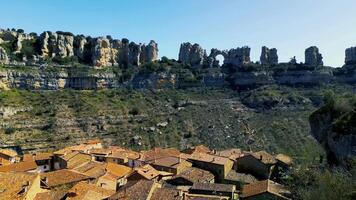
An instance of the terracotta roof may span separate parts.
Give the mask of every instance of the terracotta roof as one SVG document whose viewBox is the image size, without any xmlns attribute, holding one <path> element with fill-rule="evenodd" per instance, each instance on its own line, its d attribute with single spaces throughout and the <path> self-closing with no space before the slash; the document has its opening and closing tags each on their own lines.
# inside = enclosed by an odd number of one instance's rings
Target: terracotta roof
<svg viewBox="0 0 356 200">
<path fill-rule="evenodd" d="M 91 177 L 85 175 L 80 173 L 75 172 L 71 170 L 63 169 L 65 170 L 61 170 L 45 173 L 41 174 L 41 180 L 46 180 L 45 182 L 48 187 L 54 187 L 67 184 L 73 183 L 90 179 Z"/>
<path fill-rule="evenodd" d="M 224 165 L 231 159 L 223 157 L 209 154 L 201 153 L 196 153 L 196 152 L 190 155 L 189 160 L 195 160 L 209 163 L 213 163 L 219 165 Z"/>
<path fill-rule="evenodd" d="M 66 195 L 69 188 L 67 187 L 57 187 L 42 193 L 37 193 L 34 199 L 35 200 L 62 200 L 65 196 Z"/>
<path fill-rule="evenodd" d="M 285 190 L 283 186 L 270 180 L 263 180 L 265 181 L 260 181 L 243 186 L 242 197 L 245 197 L 243 198 L 255 196 L 266 193 L 267 192 L 275 195 L 282 198 L 287 199 L 289 198 L 285 197 L 284 197 L 282 193 L 290 193 L 286 190 Z"/>
<path fill-rule="evenodd" d="M 91 139 L 93 140 L 89 140 L 83 143 L 84 144 L 98 144 L 102 143 L 100 139 Z"/>
<path fill-rule="evenodd" d="M 18 156 L 18 154 L 15 150 L 7 148 L 5 149 L 0 149 L 0 154 L 3 154 L 10 157 L 14 157 Z"/>
<path fill-rule="evenodd" d="M 168 148 L 164 149 L 158 148 L 154 148 L 154 149 L 147 151 L 142 151 L 140 154 L 140 160 L 145 161 L 143 162 L 148 162 L 152 161 L 156 159 L 167 157 L 180 157 L 178 156 L 182 153 L 180 151 L 174 148 Z"/>
<path fill-rule="evenodd" d="M 197 145 L 199 146 L 192 147 L 186 148 L 188 149 L 183 150 L 183 152 L 188 154 L 197 153 L 211 153 L 211 150 L 207 147 L 203 145 Z"/>
<path fill-rule="evenodd" d="M 180 158 L 176 157 L 175 157 L 169 156 L 171 157 L 165 157 L 156 159 L 152 162 L 150 163 L 158 166 L 170 167 L 174 168 L 178 167 L 181 162 Z"/>
<path fill-rule="evenodd" d="M 153 186 L 154 186 L 154 182 L 152 181 L 145 180 L 142 180 L 138 181 L 129 181 L 126 185 L 119 189 L 118 193 L 109 198 L 111 200 L 124 200 L 122 199 L 129 200 L 146 200 L 148 197 L 151 191 Z"/>
<path fill-rule="evenodd" d="M 191 167 L 186 169 L 179 174 L 173 177 L 172 179 L 181 178 L 185 179 L 193 183 L 199 182 L 206 183 L 212 181 L 210 180 L 214 180 L 214 176 L 211 172 L 197 168 L 193 167 Z"/>
<path fill-rule="evenodd" d="M 0 199 L 9 200 L 13 200 L 22 199 L 26 193 L 26 191 L 23 195 L 18 193 L 23 189 L 24 186 L 28 185 L 28 187 L 31 187 L 38 175 L 36 174 L 25 173 L 21 172 L 15 173 L 10 172 L 12 173 L 0 173 Z"/>
<path fill-rule="evenodd" d="M 79 182 L 73 187 L 69 190 L 67 196 L 69 197 L 66 199 L 71 200 L 88 200 L 89 198 L 94 200 L 95 199 L 105 199 L 115 194 L 115 191 L 102 188 L 92 184 L 90 184 L 83 182 Z"/>
<path fill-rule="evenodd" d="M 239 173 L 235 172 L 237 171 L 231 170 L 227 175 L 225 178 L 226 180 L 237 181 L 245 183 L 252 183 L 257 181 L 257 179 L 253 176 L 249 174 Z"/>
<path fill-rule="evenodd" d="M 107 163 L 106 171 L 118 177 L 118 178 L 128 175 L 132 170 L 131 168 L 123 165 L 120 165 L 112 163 L 108 162 L 110 163 Z"/>
<path fill-rule="evenodd" d="M 216 155 L 223 157 L 229 158 L 233 160 L 234 160 L 239 157 L 240 157 L 240 156 L 242 153 L 241 149 L 229 149 L 225 150 L 216 152 Z"/>
<path fill-rule="evenodd" d="M 37 168 L 37 165 L 35 161 L 30 161 L 26 162 L 21 162 L 8 165 L 2 166 L 0 166 L 0 172 L 25 172 L 38 169 Z"/>
<path fill-rule="evenodd" d="M 284 163 L 285 164 L 289 166 L 293 164 L 293 159 L 290 157 L 286 155 L 282 154 L 278 154 L 276 157 L 277 160 Z"/>
<path fill-rule="evenodd" d="M 206 191 L 219 192 L 234 192 L 235 190 L 235 185 L 222 184 L 214 183 L 194 183 L 192 187 L 189 189 L 194 190 Z"/>
<path fill-rule="evenodd" d="M 34 154 L 24 154 L 23 159 L 23 161 L 35 161 L 44 160 L 48 160 L 52 159 L 53 155 L 52 153 L 38 153 Z"/>
<path fill-rule="evenodd" d="M 144 166 L 135 168 L 134 170 L 135 171 L 130 174 L 130 175 L 136 172 L 137 173 L 141 175 L 148 180 L 151 180 L 155 178 L 160 175 L 160 172 L 155 169 L 151 166 L 150 165 L 146 165 Z"/>
<path fill-rule="evenodd" d="M 73 152 L 73 153 L 68 154 L 64 156 L 62 156 L 63 159 L 67 161 L 67 168 L 72 169 L 74 168 L 90 162 L 92 159 L 90 155 L 82 153 L 77 152 Z"/>
<path fill-rule="evenodd" d="M 252 154 L 253 156 L 260 160 L 265 164 L 272 164 L 272 165 L 277 163 L 277 161 L 274 156 L 270 154 L 265 151 L 261 151 L 253 153 Z"/>
<path fill-rule="evenodd" d="M 168 188 L 158 188 L 156 189 L 155 189 L 150 199 L 151 200 L 178 200 L 182 199 L 182 196 L 180 196 L 180 191 L 176 189 Z"/>
<path fill-rule="evenodd" d="M 185 196 L 185 200 L 227 200 L 227 198 L 226 197 L 222 197 L 209 195 L 202 195 L 192 194 L 188 194 Z"/>
<path fill-rule="evenodd" d="M 235 190 L 235 185 L 224 184 L 210 183 L 194 183 L 192 187 L 191 186 L 191 190 L 209 191 L 214 192 L 234 192 Z"/>
<path fill-rule="evenodd" d="M 98 178 L 106 173 L 106 169 L 107 163 L 103 163 L 94 161 L 92 161 L 78 167 L 74 168 L 74 170 L 84 174 L 91 177 Z"/>
<path fill-rule="evenodd" d="M 92 149 L 88 151 L 90 152 L 88 153 L 93 154 L 107 155 L 113 152 L 111 151 L 113 150 L 100 148 L 98 149 L 97 147 L 96 149 Z"/>
</svg>

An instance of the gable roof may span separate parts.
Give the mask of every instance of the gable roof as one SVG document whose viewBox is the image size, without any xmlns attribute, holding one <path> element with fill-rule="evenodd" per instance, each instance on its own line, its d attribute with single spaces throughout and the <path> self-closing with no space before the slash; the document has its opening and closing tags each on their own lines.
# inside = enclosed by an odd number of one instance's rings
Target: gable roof
<svg viewBox="0 0 356 200">
<path fill-rule="evenodd" d="M 0 154 L 6 155 L 6 156 L 10 157 L 14 157 L 18 156 L 18 154 L 15 150 L 8 148 L 4 148 L 6 149 L 0 149 Z"/>
<path fill-rule="evenodd" d="M 78 183 L 68 191 L 68 200 L 87 200 L 89 196 L 90 198 L 91 199 L 105 199 L 115 194 L 115 191 L 102 188 L 92 184 L 89 184 L 84 182 L 80 182 Z"/>
<path fill-rule="evenodd" d="M 62 200 L 67 193 L 67 192 L 69 188 L 65 187 L 56 187 L 58 188 L 54 188 L 45 192 L 39 193 L 37 193 L 34 199 L 35 200 Z"/>
<path fill-rule="evenodd" d="M 129 176 L 135 173 L 137 173 L 144 177 L 145 179 L 150 180 L 154 179 L 155 178 L 160 175 L 159 171 L 158 171 L 152 167 L 153 166 L 147 164 L 147 165 L 140 167 L 135 168 L 134 170 Z"/>
<path fill-rule="evenodd" d="M 25 172 L 35 170 L 37 169 L 37 165 L 35 161 L 29 161 L 27 162 L 21 162 L 8 165 L 2 166 L 0 166 L 0 172 Z"/>
<path fill-rule="evenodd" d="M 159 166 L 169 167 L 173 168 L 177 168 L 181 162 L 181 159 L 177 157 L 169 156 L 170 157 L 166 157 L 155 159 L 151 164 Z"/>
<path fill-rule="evenodd" d="M 45 180 L 45 184 L 49 187 L 54 187 L 67 184 L 73 183 L 81 181 L 90 179 L 91 177 L 85 175 L 80 173 L 75 172 L 71 170 L 63 169 L 65 170 L 61 170 L 45 173 L 41 174 L 41 180 Z"/>
<path fill-rule="evenodd" d="M 233 181 L 237 181 L 245 183 L 252 183 L 257 181 L 257 179 L 253 176 L 249 174 L 239 173 L 238 174 L 235 170 L 231 170 L 227 175 L 225 178 L 227 180 Z"/>
<path fill-rule="evenodd" d="M 67 161 L 67 167 L 68 169 L 72 169 L 74 168 L 90 162 L 92 159 L 90 155 L 78 152 L 73 152 L 61 157 Z"/>
<path fill-rule="evenodd" d="M 23 157 L 23 161 L 35 161 L 44 160 L 48 160 L 52 159 L 53 155 L 52 153 L 38 153 L 34 154 L 24 154 Z"/>
<path fill-rule="evenodd" d="M 153 193 L 150 199 L 151 200 L 178 200 L 182 199 L 182 196 L 180 196 L 180 191 L 176 189 L 170 188 L 156 188 Z"/>
<path fill-rule="evenodd" d="M 193 167 L 191 167 L 184 170 L 179 174 L 175 176 L 171 179 L 182 178 L 187 180 L 193 183 L 199 182 L 204 183 L 211 182 L 209 181 L 214 180 L 215 177 L 214 176 L 211 172 L 197 168 Z"/>
<path fill-rule="evenodd" d="M 189 160 L 194 160 L 203 162 L 216 164 L 219 165 L 225 165 L 228 161 L 232 161 L 228 158 L 215 155 L 208 154 L 204 153 L 196 153 L 196 152 L 190 155 Z"/>
<path fill-rule="evenodd" d="M 81 173 L 94 178 L 98 178 L 106 173 L 106 169 L 107 163 L 103 163 L 94 161 L 91 161 L 89 162 L 74 168 L 74 170 Z"/>
<path fill-rule="evenodd" d="M 107 163 L 106 171 L 111 174 L 119 178 L 125 176 L 129 174 L 132 170 L 131 168 L 123 165 L 119 165 L 114 163 L 108 162 L 110 163 Z"/>
<path fill-rule="evenodd" d="M 261 151 L 253 153 L 252 154 L 253 156 L 260 160 L 265 164 L 269 165 L 272 164 L 272 165 L 277 163 L 277 161 L 274 156 L 265 151 Z"/>
<path fill-rule="evenodd" d="M 221 151 L 216 152 L 215 154 L 219 156 L 229 158 L 233 160 L 234 160 L 239 157 L 240 157 L 240 156 L 242 153 L 241 149 L 232 148 L 234 149 L 229 149 Z"/>
<path fill-rule="evenodd" d="M 270 180 L 263 180 L 265 181 L 260 181 L 246 185 L 243 188 L 242 193 L 242 197 L 246 198 L 249 197 L 260 195 L 265 193 L 269 193 L 277 196 L 284 199 L 288 199 L 288 198 L 283 196 L 283 193 L 288 193 L 288 191 L 284 189 L 285 188 L 281 185 Z"/>
<path fill-rule="evenodd" d="M 122 199 L 129 200 L 146 200 L 149 195 L 151 191 L 153 186 L 154 186 L 154 182 L 153 181 L 145 180 L 141 180 L 137 181 L 129 181 L 126 185 L 119 189 L 118 193 L 115 194 L 108 199 L 112 200 Z"/>
<path fill-rule="evenodd" d="M 235 185 L 224 184 L 210 183 L 194 183 L 192 187 L 191 186 L 191 190 L 209 191 L 216 192 L 234 192 L 236 187 L 235 186 Z"/>
<path fill-rule="evenodd" d="M 174 148 L 168 148 L 164 149 L 160 148 L 154 148 L 148 151 L 142 151 L 140 154 L 140 160 L 146 162 L 155 161 L 153 160 L 158 159 L 166 157 L 180 157 L 178 156 L 182 153 L 180 151 Z"/>
<path fill-rule="evenodd" d="M 21 172 L 15 173 L 11 172 L 9 173 L 0 173 L 0 195 L 1 199 L 7 199 L 11 200 L 22 199 L 26 194 L 26 190 L 23 194 L 19 194 L 20 192 L 25 186 L 30 187 L 38 176 L 39 175 L 35 174 Z"/>
</svg>

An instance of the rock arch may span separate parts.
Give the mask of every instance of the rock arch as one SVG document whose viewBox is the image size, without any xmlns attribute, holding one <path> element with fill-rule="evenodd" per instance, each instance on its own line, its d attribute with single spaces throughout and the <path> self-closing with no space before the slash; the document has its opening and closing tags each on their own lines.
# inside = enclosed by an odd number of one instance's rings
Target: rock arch
<svg viewBox="0 0 356 200">
<path fill-rule="evenodd" d="M 228 52 L 226 51 L 224 51 L 216 49 L 211 49 L 211 52 L 208 58 L 208 63 L 209 67 L 219 67 L 219 62 L 216 57 L 220 55 L 224 57 L 224 62 L 220 64 L 222 65 L 225 64 L 228 57 Z"/>
</svg>

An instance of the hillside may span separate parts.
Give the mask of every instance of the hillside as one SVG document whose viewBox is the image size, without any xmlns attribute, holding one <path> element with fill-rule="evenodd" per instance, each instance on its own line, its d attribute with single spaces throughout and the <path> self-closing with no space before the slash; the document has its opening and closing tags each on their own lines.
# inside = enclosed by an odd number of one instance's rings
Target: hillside
<svg viewBox="0 0 356 200">
<path fill-rule="evenodd" d="M 308 119 L 309 115 L 322 103 L 322 98 L 325 91 L 332 90 L 336 93 L 350 92 L 355 91 L 355 87 L 342 85 L 331 85 L 323 87 L 292 87 L 271 85 L 248 91 L 239 92 L 228 89 L 200 89 L 145 91 L 136 90 L 70 90 L 48 91 L 11 90 L 0 92 L 0 110 L 3 116 L 0 120 L 1 130 L 0 135 L 3 145 L 20 145 L 27 150 L 43 150 L 54 149 L 90 138 L 102 138 L 106 143 L 132 147 L 136 149 L 146 149 L 157 146 L 164 147 L 171 146 L 181 148 L 191 145 L 202 143 L 217 149 L 233 147 L 255 150 L 264 149 L 273 152 L 282 152 L 301 160 L 315 160 L 323 153 L 315 140 L 311 137 Z"/>
</svg>

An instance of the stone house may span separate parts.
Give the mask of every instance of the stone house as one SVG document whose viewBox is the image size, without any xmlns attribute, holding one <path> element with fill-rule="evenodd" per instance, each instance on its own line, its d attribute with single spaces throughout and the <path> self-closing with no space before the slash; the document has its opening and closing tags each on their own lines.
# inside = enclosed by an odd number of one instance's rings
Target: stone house
<svg viewBox="0 0 356 200">
<path fill-rule="evenodd" d="M 261 152 L 251 153 L 247 153 L 241 154 L 241 156 L 236 159 L 236 171 L 239 172 L 244 173 L 251 174 L 257 178 L 262 179 L 266 179 L 270 178 L 275 166 L 277 162 L 277 161 L 273 156 L 268 153 L 264 151 L 259 151 Z"/>
<path fill-rule="evenodd" d="M 171 178 L 172 179 L 167 180 L 167 183 L 177 186 L 191 186 L 195 183 L 214 183 L 215 179 L 215 177 L 211 172 L 197 168 L 193 167 L 191 167 L 184 170 L 180 173 Z"/>
<path fill-rule="evenodd" d="M 194 168 L 195 167 L 206 170 L 211 172 L 215 175 L 216 181 L 221 181 L 225 178 L 232 168 L 234 163 L 231 159 L 214 155 L 202 153 L 193 153 L 188 159 L 188 161 L 192 163 Z"/>
<path fill-rule="evenodd" d="M 222 196 L 227 197 L 230 199 L 237 199 L 236 188 L 237 187 L 233 185 L 210 183 L 194 183 L 192 187 L 189 190 L 189 194 L 193 194 L 210 195 Z"/>
<path fill-rule="evenodd" d="M 42 189 L 40 186 L 40 176 L 37 174 L 27 173 L 23 172 L 19 172 L 13 173 L 14 172 L 11 172 L 7 173 L 0 173 L 0 187 L 1 189 L 0 194 L 0 198 L 3 199 L 30 199 L 28 200 L 34 199 L 37 193 L 45 192 L 46 190 Z"/>
<path fill-rule="evenodd" d="M 54 170 L 54 155 L 51 153 L 38 153 L 34 154 L 24 154 L 23 159 L 24 162 L 33 161 L 35 161 L 37 165 L 37 171 L 41 173 L 46 172 L 48 172 Z"/>
<path fill-rule="evenodd" d="M 19 161 L 19 157 L 17 152 L 15 150 L 8 148 L 4 149 L 0 149 L 0 166 L 2 166 L 12 164 L 18 161 Z"/>
<path fill-rule="evenodd" d="M 169 157 L 164 157 L 156 159 L 150 162 L 150 165 L 159 171 L 163 171 L 168 172 L 174 174 L 178 174 L 184 170 L 192 166 L 192 163 L 189 162 L 178 157 L 171 156 Z"/>
<path fill-rule="evenodd" d="M 126 178 L 133 170 L 129 167 L 122 165 L 120 165 L 113 163 L 108 162 L 106 167 L 106 171 L 105 175 L 101 176 L 98 180 L 96 184 L 96 185 L 108 190 L 112 190 L 117 191 L 119 188 L 127 183 L 127 178 Z"/>
<path fill-rule="evenodd" d="M 62 186 L 67 185 L 71 186 L 79 182 L 84 181 L 90 182 L 93 178 L 77 172 L 71 170 L 65 169 L 61 170 L 59 170 L 51 172 L 44 173 L 40 175 L 41 177 L 41 187 L 47 189 L 51 189 Z"/>
<path fill-rule="evenodd" d="M 265 180 L 246 185 L 245 185 L 242 191 L 241 199 L 246 200 L 266 200 L 270 199 L 277 200 L 288 200 L 289 198 L 285 196 L 290 195 L 290 192 L 287 190 L 281 185 L 270 180 Z"/>
</svg>

